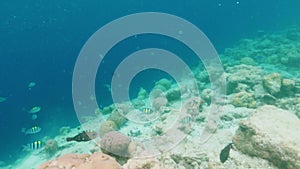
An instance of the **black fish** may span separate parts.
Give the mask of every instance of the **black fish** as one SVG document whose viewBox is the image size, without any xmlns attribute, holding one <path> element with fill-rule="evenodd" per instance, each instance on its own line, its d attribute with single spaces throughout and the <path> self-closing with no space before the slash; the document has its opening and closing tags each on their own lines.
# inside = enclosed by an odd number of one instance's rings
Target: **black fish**
<svg viewBox="0 0 300 169">
<path fill-rule="evenodd" d="M 84 142 L 89 141 L 96 138 L 97 136 L 98 138 L 98 134 L 94 131 L 90 130 L 86 130 L 88 131 L 84 131 L 80 133 L 73 137 L 68 137 L 67 136 L 66 141 L 71 141 Z"/>
<path fill-rule="evenodd" d="M 230 143 L 222 149 L 220 155 L 220 161 L 223 163 L 228 159 L 230 151 L 232 147 L 233 143 Z"/>
</svg>

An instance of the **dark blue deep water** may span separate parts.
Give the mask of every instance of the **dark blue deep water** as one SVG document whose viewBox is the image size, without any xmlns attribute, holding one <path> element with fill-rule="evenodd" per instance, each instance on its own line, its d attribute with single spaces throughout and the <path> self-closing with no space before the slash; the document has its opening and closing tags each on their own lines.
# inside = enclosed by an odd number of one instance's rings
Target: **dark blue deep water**
<svg viewBox="0 0 300 169">
<path fill-rule="evenodd" d="M 73 106 L 72 97 L 72 74 L 76 59 L 83 45 L 92 34 L 102 26 L 117 18 L 130 14 L 140 12 L 162 12 L 176 15 L 185 19 L 198 26 L 210 39 L 219 53 L 223 52 L 225 47 L 231 47 L 242 38 L 256 36 L 258 30 L 263 30 L 267 32 L 272 32 L 300 22 L 300 1 L 296 0 L 187 0 L 174 0 L 170 1 L 150 0 L 105 1 L 93 0 L 86 1 L 82 0 L 53 0 L 49 1 L 43 0 L 1 0 L 0 5 L 0 97 L 7 97 L 6 101 L 0 103 L 0 116 L 1 148 L 0 161 L 13 162 L 21 153 L 22 145 L 40 139 L 46 136 L 54 137 L 61 126 L 69 126 L 74 127 L 79 125 Z M 117 45 L 108 55 L 101 67 L 104 73 L 97 76 L 96 84 L 97 100 L 102 107 L 112 103 L 110 94 L 105 85 L 110 83 L 111 76 L 118 63 L 127 55 L 136 50 L 149 47 L 159 47 L 172 50 L 179 55 L 188 57 L 189 50 L 184 47 L 179 48 L 180 44 L 169 39 L 169 45 L 158 39 L 163 37 L 149 36 L 145 35 L 136 39 L 128 39 Z M 145 72 L 146 80 L 138 77 L 132 82 L 131 96 L 135 96 L 140 87 L 148 89 L 154 84 L 155 80 L 159 79 L 166 74 L 154 71 L 152 72 Z M 33 126 L 38 125 L 42 128 L 42 132 L 32 136 L 24 136 L 20 128 Z M 38 105 L 42 107 L 36 120 L 31 120 L 31 115 L 27 112 L 31 107 Z M 29 90 L 27 85 L 31 82 L 35 82 L 36 86 Z M 192 64 L 193 60 L 183 57 L 184 60 Z"/>
</svg>

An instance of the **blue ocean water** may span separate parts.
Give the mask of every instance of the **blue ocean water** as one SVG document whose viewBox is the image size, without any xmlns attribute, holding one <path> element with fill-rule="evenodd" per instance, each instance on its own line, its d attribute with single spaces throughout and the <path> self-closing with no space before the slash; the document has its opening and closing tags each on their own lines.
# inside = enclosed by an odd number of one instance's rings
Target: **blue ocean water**
<svg viewBox="0 0 300 169">
<path fill-rule="evenodd" d="M 82 46 L 91 35 L 102 26 L 113 20 L 126 15 L 139 12 L 161 12 L 173 14 L 188 20 L 200 28 L 212 42 L 219 53 L 223 52 L 224 48 L 233 46 L 241 38 L 256 36 L 258 30 L 272 32 L 300 22 L 299 17 L 300 1 L 294 0 L 264 0 L 260 1 L 256 0 L 230 0 L 226 1 L 220 0 L 207 0 L 201 1 L 197 0 L 151 1 L 142 0 L 112 1 L 55 0 L 51 1 L 35 0 L 22 0 L 0 1 L 0 96 L 7 97 L 6 101 L 0 103 L 1 147 L 0 161 L 13 162 L 21 153 L 22 145 L 26 144 L 46 136 L 54 137 L 61 126 L 75 126 L 79 125 L 72 103 L 72 74 L 75 63 Z M 96 84 L 99 105 L 105 106 L 112 103 L 110 94 L 105 85 L 110 83 L 112 73 L 121 60 L 133 51 L 148 47 L 160 47 L 172 50 L 183 58 L 182 59 L 193 64 L 193 57 L 188 58 L 190 51 L 185 47 L 180 47 L 179 43 L 165 37 L 145 36 L 126 40 L 115 47 L 108 55 L 101 67 L 103 73 L 97 77 Z M 139 75 L 134 81 L 131 92 L 132 96 L 135 96 L 140 87 L 149 88 L 159 79 L 167 74 L 157 71 L 149 71 L 142 75 L 148 79 L 146 80 Z M 32 136 L 25 136 L 20 129 L 27 126 L 38 125 L 42 128 L 42 132 Z M 30 115 L 27 111 L 33 106 L 42 106 L 36 120 L 32 120 Z M 36 86 L 30 90 L 27 85 L 31 82 L 35 82 Z M 167 41 L 171 43 L 163 43 Z"/>
</svg>

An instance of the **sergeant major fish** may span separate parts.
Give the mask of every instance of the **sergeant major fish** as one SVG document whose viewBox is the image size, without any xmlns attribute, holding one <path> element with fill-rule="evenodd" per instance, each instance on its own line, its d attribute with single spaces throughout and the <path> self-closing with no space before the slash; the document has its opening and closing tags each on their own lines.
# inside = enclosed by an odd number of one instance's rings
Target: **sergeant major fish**
<svg viewBox="0 0 300 169">
<path fill-rule="evenodd" d="M 98 135 L 95 131 L 91 130 L 86 130 L 88 131 L 84 131 L 80 133 L 73 137 L 68 137 L 67 136 L 66 141 L 71 141 L 84 142 L 89 141 L 98 137 Z"/>
<path fill-rule="evenodd" d="M 26 134 L 25 135 L 31 134 L 35 134 L 40 132 L 41 130 L 42 129 L 38 126 L 33 126 L 33 127 L 26 129 L 27 128 L 22 128 L 22 132 Z"/>
<path fill-rule="evenodd" d="M 31 143 L 27 143 L 29 144 L 23 146 L 23 151 L 27 151 L 36 150 L 42 148 L 43 145 L 41 141 L 35 141 Z"/>
<path fill-rule="evenodd" d="M 37 112 L 41 111 L 41 107 L 39 106 L 35 106 L 33 107 L 27 112 L 32 114 L 35 113 L 39 113 Z"/>
</svg>

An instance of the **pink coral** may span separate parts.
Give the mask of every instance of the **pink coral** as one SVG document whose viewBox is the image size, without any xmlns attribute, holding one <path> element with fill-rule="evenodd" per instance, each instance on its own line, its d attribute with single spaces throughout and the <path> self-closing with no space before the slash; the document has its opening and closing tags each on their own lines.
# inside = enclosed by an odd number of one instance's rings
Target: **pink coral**
<svg viewBox="0 0 300 169">
<path fill-rule="evenodd" d="M 101 153 L 95 153 L 91 155 L 89 154 L 67 154 L 60 157 L 54 160 L 48 161 L 39 166 L 38 169 L 63 169 L 61 168 L 68 169 L 74 168 L 79 169 L 121 169 L 121 167 L 116 161 L 116 160 L 108 155 Z"/>
</svg>

